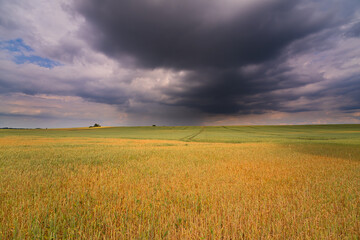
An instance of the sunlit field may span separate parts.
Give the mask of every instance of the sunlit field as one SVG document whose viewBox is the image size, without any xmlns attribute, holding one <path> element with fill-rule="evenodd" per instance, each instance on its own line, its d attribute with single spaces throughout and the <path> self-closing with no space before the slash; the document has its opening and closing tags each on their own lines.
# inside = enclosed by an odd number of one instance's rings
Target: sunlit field
<svg viewBox="0 0 360 240">
<path fill-rule="evenodd" d="M 309 239 L 359 239 L 360 233 L 360 125 L 320 125 L 316 126 L 237 126 L 215 127 L 139 127 L 19 130 L 0 130 L 0 239 Z"/>
</svg>

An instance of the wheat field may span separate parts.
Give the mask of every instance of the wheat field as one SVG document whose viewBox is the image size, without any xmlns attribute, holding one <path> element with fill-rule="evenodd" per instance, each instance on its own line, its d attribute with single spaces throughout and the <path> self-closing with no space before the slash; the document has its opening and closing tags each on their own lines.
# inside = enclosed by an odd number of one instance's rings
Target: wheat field
<svg viewBox="0 0 360 240">
<path fill-rule="evenodd" d="M 305 126 L 294 128 L 274 127 L 250 128 L 232 127 L 233 132 L 225 127 L 131 128 L 73 129 L 39 130 L 0 130 L 0 239 L 360 239 L 360 125 L 346 126 L 310 128 Z"/>
</svg>

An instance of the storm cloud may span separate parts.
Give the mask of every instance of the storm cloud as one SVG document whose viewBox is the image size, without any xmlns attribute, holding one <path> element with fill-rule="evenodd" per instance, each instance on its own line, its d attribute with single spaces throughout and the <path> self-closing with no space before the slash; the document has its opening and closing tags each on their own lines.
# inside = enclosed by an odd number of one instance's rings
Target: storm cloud
<svg viewBox="0 0 360 240">
<path fill-rule="evenodd" d="M 307 76 L 292 71 L 293 67 L 287 63 L 288 59 L 312 48 L 331 48 L 333 42 L 326 42 L 329 36 L 340 33 L 338 27 L 347 22 L 354 14 L 353 2 L 345 2 L 339 9 L 339 2 L 333 1 L 325 7 L 325 1 L 274 0 L 270 1 L 208 1 L 202 0 L 192 1 L 188 0 L 182 1 L 143 0 L 125 1 L 106 0 L 101 2 L 93 0 L 77 2 L 76 8 L 85 18 L 89 24 L 88 32 L 82 33 L 90 40 L 90 44 L 96 49 L 115 59 L 122 60 L 131 59 L 137 68 L 166 68 L 175 71 L 185 71 L 184 77 L 159 90 L 168 97 L 162 104 L 195 108 L 205 113 L 218 114 L 250 113 L 254 112 L 261 113 L 268 110 L 284 110 L 282 102 L 301 97 L 300 95 L 282 96 L 271 93 L 277 90 L 295 88 L 322 80 L 320 75 Z M 357 24 L 349 32 L 353 37 L 357 34 Z"/>
<path fill-rule="evenodd" d="M 236 67 L 241 65 L 261 62 L 276 57 L 284 47 L 293 41 L 325 28 L 334 22 L 331 13 L 325 12 L 319 14 L 315 8 L 299 8 L 299 0 L 256 1 L 237 4 L 232 1 L 199 0 L 171 1 L 125 1 L 107 0 L 102 2 L 96 1 L 83 1 L 77 8 L 92 25 L 95 29 L 94 46 L 110 56 L 117 57 L 128 55 L 135 57 L 138 64 L 145 67 L 168 67 L 177 69 L 218 68 Z"/>
</svg>

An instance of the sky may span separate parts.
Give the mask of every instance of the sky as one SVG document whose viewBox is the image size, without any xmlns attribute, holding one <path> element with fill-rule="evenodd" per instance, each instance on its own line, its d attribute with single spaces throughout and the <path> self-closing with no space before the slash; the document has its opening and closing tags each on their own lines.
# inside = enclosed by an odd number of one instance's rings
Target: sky
<svg viewBox="0 0 360 240">
<path fill-rule="evenodd" d="M 360 0 L 102 0 L 60 0 L 56 1 L 40 0 L 0 0 L 0 127 L 51 128 L 88 126 L 98 123 L 104 126 L 126 126 L 216 125 L 360 123 Z"/>
</svg>

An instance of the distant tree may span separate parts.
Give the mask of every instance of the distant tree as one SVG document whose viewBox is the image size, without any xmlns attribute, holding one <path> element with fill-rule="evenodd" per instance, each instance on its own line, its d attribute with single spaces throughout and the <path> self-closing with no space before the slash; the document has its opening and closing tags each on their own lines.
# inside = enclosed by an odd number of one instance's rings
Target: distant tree
<svg viewBox="0 0 360 240">
<path fill-rule="evenodd" d="M 156 125 L 151 125 L 154 127 L 156 127 Z"/>
<path fill-rule="evenodd" d="M 101 125 L 97 123 L 96 122 L 93 126 L 89 126 L 89 128 L 96 127 L 101 127 Z"/>
</svg>

